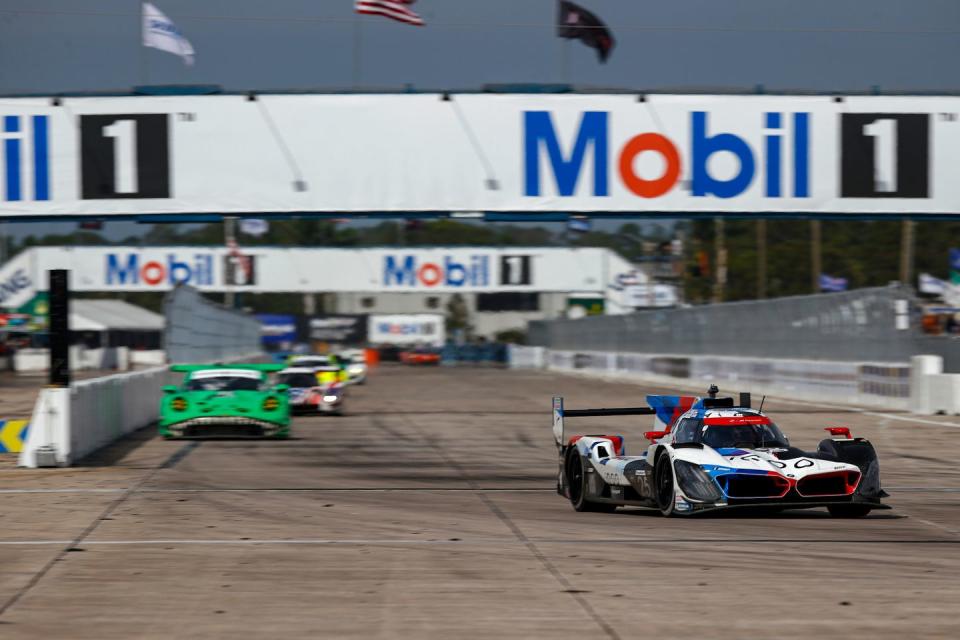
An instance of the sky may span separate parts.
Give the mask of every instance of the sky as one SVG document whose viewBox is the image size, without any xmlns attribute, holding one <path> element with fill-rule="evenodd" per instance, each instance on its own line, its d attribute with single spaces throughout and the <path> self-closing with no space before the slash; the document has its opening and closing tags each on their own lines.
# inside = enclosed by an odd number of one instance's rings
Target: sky
<svg viewBox="0 0 960 640">
<path fill-rule="evenodd" d="M 126 90 L 137 84 L 217 84 L 228 90 L 381 88 L 386 89 L 476 89 L 491 83 L 569 83 L 582 88 L 613 88 L 650 91 L 739 90 L 847 92 L 880 90 L 927 92 L 959 91 L 957 61 L 960 57 L 960 2 L 953 0 L 583 0 L 579 3 L 608 22 L 617 43 L 608 64 L 599 64 L 593 49 L 555 37 L 556 0 L 420 0 L 412 7 L 426 19 L 427 27 L 413 27 L 380 17 L 354 15 L 352 0 L 156 0 L 154 4 L 177 24 L 196 49 L 196 64 L 188 68 L 175 56 L 140 46 L 140 0 L 0 0 L 0 95 L 98 90 Z M 142 229 L 142 225 L 111 223 L 111 234 L 122 236 Z M 19 235 L 23 224 L 9 225 L 7 230 Z"/>
</svg>

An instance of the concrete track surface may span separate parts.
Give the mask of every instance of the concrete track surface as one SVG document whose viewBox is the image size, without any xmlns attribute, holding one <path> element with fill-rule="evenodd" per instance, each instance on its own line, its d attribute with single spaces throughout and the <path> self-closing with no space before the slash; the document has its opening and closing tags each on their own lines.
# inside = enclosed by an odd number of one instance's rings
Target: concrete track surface
<svg viewBox="0 0 960 640">
<path fill-rule="evenodd" d="M 649 389 L 629 384 L 535 373 L 477 369 L 384 369 L 350 394 L 347 418 L 296 418 L 294 440 L 165 442 L 145 431 L 104 451 L 84 467 L 58 470 L 0 469 L 0 634 L 1 638 L 551 638 L 955 638 L 960 590 L 960 421 L 949 418 L 918 419 L 904 414 L 862 412 L 768 400 L 765 407 L 798 446 L 814 447 L 827 425 L 847 425 L 878 447 L 893 509 L 859 520 L 833 520 L 823 511 L 797 511 L 769 517 L 727 516 L 672 520 L 639 510 L 578 515 L 554 490 L 556 459 L 549 428 L 551 393 L 565 394 L 568 408 L 638 404 Z M 650 417 L 582 420 L 585 430 L 625 432 L 628 450 L 638 451 Z"/>
</svg>

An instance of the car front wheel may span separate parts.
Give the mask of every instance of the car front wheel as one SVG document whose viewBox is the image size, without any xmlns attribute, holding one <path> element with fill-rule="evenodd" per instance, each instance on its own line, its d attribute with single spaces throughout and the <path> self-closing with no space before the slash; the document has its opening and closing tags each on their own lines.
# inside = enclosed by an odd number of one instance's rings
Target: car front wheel
<svg viewBox="0 0 960 640">
<path fill-rule="evenodd" d="M 672 464 L 669 455 L 664 452 L 659 458 L 656 464 L 654 476 L 656 491 L 656 497 L 657 505 L 662 514 L 667 517 L 673 515 L 675 507 L 676 495 L 674 475 Z"/>
</svg>

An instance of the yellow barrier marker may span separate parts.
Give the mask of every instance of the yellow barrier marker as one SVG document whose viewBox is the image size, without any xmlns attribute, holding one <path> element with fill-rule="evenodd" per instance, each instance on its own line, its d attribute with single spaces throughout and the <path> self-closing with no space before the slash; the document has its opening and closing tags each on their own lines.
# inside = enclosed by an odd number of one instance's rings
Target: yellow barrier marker
<svg viewBox="0 0 960 640">
<path fill-rule="evenodd" d="M 12 420 L 4 421 L 0 420 L 0 453 L 18 453 L 22 450 L 24 442 L 26 438 L 29 424 L 29 420 Z"/>
</svg>

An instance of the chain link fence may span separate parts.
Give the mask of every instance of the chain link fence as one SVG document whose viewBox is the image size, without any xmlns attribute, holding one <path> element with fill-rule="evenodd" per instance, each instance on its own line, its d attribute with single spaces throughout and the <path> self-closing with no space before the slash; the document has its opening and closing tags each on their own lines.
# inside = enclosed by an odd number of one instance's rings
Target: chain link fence
<svg viewBox="0 0 960 640">
<path fill-rule="evenodd" d="M 166 320 L 164 335 L 164 346 L 168 362 L 176 363 L 225 361 L 257 355 L 261 350 L 261 326 L 256 319 L 244 313 L 226 308 L 205 298 L 195 289 L 185 286 L 178 286 L 164 298 L 164 313 Z"/>
<path fill-rule="evenodd" d="M 932 341 L 919 334 L 916 298 L 910 288 L 891 286 L 834 293 L 663 310 L 652 310 L 617 316 L 600 316 L 574 320 L 531 321 L 528 331 L 528 344 L 558 350 L 630 353 L 727 356 L 868 362 L 905 362 L 916 353 L 938 353 L 951 360 L 947 351 L 955 350 L 949 340 Z"/>
</svg>

